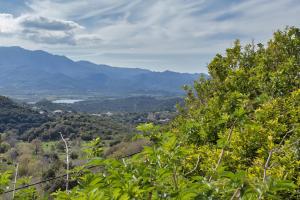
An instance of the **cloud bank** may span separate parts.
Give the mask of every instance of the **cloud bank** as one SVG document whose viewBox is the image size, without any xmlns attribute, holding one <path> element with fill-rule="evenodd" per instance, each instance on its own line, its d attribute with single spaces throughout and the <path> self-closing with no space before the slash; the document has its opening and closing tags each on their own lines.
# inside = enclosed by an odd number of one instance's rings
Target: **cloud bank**
<svg viewBox="0 0 300 200">
<path fill-rule="evenodd" d="M 72 21 L 60 20 L 56 19 L 52 19 L 40 16 L 32 15 L 23 15 L 19 17 L 15 17 L 11 14 L 6 13 L 2 13 L 0 16 L 0 34 L 5 34 L 6 36 L 9 34 L 13 37 L 15 36 L 21 39 L 29 40 L 35 42 L 49 44 L 67 44 L 72 45 L 76 44 L 75 35 L 76 31 L 84 28 L 76 23 Z"/>
</svg>

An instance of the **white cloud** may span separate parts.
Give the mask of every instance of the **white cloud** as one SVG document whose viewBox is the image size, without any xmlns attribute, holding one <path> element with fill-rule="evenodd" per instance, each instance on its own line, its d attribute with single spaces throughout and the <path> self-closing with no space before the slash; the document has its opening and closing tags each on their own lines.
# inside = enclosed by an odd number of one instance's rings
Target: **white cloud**
<svg viewBox="0 0 300 200">
<path fill-rule="evenodd" d="M 19 27 L 18 28 L 18 24 L 14 18 L 13 15 L 5 13 L 0 13 L 0 34 L 4 34 L 13 33 L 17 31 Z"/>
<path fill-rule="evenodd" d="M 76 43 L 75 34 L 76 36 L 76 31 L 80 31 L 83 27 L 76 23 L 72 21 L 54 19 L 50 19 L 45 17 L 33 15 L 26 15 L 20 17 L 16 19 L 19 23 L 22 28 L 22 36 L 33 41 L 41 43 L 56 44 L 64 44 L 75 45 Z"/>
<path fill-rule="evenodd" d="M 57 31 L 68 31 L 76 29 L 82 29 L 83 27 L 76 23 L 72 21 L 60 20 L 54 19 L 50 19 L 45 17 L 33 15 L 26 15 L 18 18 L 19 23 L 25 28 L 34 29 L 41 29 Z"/>
<path fill-rule="evenodd" d="M 22 15 L 18 17 L 14 17 L 13 15 L 4 13 L 0 15 L 0 33 L 5 34 L 9 34 L 12 36 L 17 36 L 21 39 L 28 39 L 32 41 L 40 43 L 55 44 L 68 44 L 72 45 L 76 44 L 75 35 L 76 31 L 80 31 L 83 27 L 76 23 L 72 21 L 53 19 L 35 15 Z"/>
</svg>

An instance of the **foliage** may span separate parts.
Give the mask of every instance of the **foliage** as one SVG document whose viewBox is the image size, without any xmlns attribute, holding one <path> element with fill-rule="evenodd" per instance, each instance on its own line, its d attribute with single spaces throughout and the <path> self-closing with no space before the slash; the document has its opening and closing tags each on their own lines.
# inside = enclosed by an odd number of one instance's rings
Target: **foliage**
<svg viewBox="0 0 300 200">
<path fill-rule="evenodd" d="M 102 138 L 106 140 L 112 140 L 130 133 L 132 130 L 128 124 L 122 124 L 117 120 L 110 118 L 106 116 L 93 116 L 85 114 L 69 113 L 59 116 L 55 117 L 52 121 L 47 122 L 38 127 L 33 128 L 27 131 L 22 135 L 22 139 L 27 140 L 31 140 L 38 137 L 43 141 L 56 140 L 60 139 L 59 133 L 65 135 L 71 139 L 74 139 L 79 137 L 83 140 L 89 141 L 101 135 Z"/>
<path fill-rule="evenodd" d="M 8 187 L 10 182 L 10 178 L 12 174 L 10 171 L 7 171 L 3 173 L 1 171 L 0 176 L 0 192 L 2 192 L 6 190 L 6 187 Z"/>
<path fill-rule="evenodd" d="M 38 197 L 37 192 L 35 187 L 29 187 L 27 188 L 20 190 L 22 191 L 17 191 L 14 198 L 16 200 L 26 200 L 28 199 L 33 200 L 38 199 Z M 19 179 L 18 180 L 16 186 L 17 187 L 18 187 L 29 184 L 30 182 L 30 178 L 28 177 L 24 177 Z"/>
<path fill-rule="evenodd" d="M 96 157 L 100 157 L 103 151 L 103 150 L 100 138 L 96 138 L 86 145 L 85 149 L 85 153 L 86 153 L 88 157 L 92 158 Z"/>
</svg>

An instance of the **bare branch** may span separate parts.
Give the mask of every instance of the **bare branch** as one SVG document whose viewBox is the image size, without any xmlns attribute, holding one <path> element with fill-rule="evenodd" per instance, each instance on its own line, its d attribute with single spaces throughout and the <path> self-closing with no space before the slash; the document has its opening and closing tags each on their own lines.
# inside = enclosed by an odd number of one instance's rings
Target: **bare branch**
<svg viewBox="0 0 300 200">
<path fill-rule="evenodd" d="M 60 133 L 62 139 L 65 145 L 66 153 L 66 162 L 67 166 L 66 175 L 66 191 L 68 194 L 69 190 L 68 191 L 69 187 L 68 189 L 69 183 L 69 148 L 67 142 L 64 138 L 62 134 Z"/>
<path fill-rule="evenodd" d="M 16 186 L 18 173 L 18 168 L 19 164 L 17 162 L 16 164 L 15 175 L 14 179 L 14 183 L 13 187 L 14 189 L 13 190 L 12 199 L 14 199 Z"/>
<path fill-rule="evenodd" d="M 237 188 L 234 193 L 230 199 L 230 200 L 234 200 L 234 198 L 239 196 L 240 192 L 240 188 Z"/>
</svg>

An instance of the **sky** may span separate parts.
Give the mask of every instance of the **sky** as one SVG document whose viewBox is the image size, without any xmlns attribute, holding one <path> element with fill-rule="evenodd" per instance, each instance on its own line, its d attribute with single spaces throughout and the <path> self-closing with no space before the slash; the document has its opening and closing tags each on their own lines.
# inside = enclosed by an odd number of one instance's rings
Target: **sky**
<svg viewBox="0 0 300 200">
<path fill-rule="evenodd" d="M 207 72 L 207 65 L 216 53 L 224 53 L 224 50 L 232 45 L 235 39 L 240 39 L 243 44 L 251 43 L 252 39 L 256 43 L 265 43 L 272 37 L 272 33 L 279 29 L 283 29 L 287 26 L 300 26 L 300 0 L 0 0 L 0 46 L 19 46 L 33 50 L 41 49 L 54 54 L 65 55 L 74 60 L 86 60 L 101 64 L 106 64 L 114 66 L 147 68 L 156 71 L 170 70 L 174 71 L 196 73 Z"/>
</svg>

